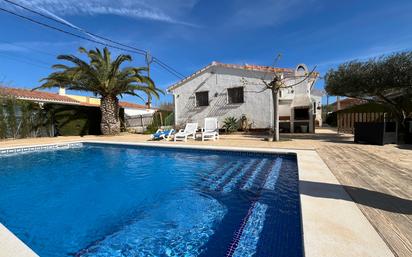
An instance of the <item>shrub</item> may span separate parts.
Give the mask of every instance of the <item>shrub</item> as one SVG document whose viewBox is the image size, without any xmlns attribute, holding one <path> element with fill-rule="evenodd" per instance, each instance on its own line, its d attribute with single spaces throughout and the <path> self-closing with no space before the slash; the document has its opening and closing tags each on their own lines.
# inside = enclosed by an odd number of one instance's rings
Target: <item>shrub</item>
<svg viewBox="0 0 412 257">
<path fill-rule="evenodd" d="M 3 139 L 7 137 L 7 125 L 5 117 L 4 105 L 3 101 L 4 99 L 0 97 L 0 139 Z"/>
<path fill-rule="evenodd" d="M 225 118 L 223 127 L 227 133 L 232 133 L 237 131 L 239 127 L 239 123 L 237 119 L 234 117 L 229 117 Z"/>
<path fill-rule="evenodd" d="M 174 120 L 174 113 L 169 111 L 161 110 L 159 110 L 153 114 L 153 119 L 151 123 L 146 127 L 145 134 L 152 134 L 156 132 L 160 127 L 165 126 L 173 126 Z"/>
<path fill-rule="evenodd" d="M 168 114 L 164 120 L 164 125 L 167 126 L 173 126 L 174 124 L 174 112 L 171 112 L 169 115 Z"/>
<path fill-rule="evenodd" d="M 6 101 L 6 107 L 5 107 L 7 115 L 6 117 L 6 121 L 8 126 L 7 128 L 12 138 L 15 138 L 17 130 L 17 125 L 16 112 L 17 104 L 15 99 L 13 98 L 8 98 Z"/>
</svg>

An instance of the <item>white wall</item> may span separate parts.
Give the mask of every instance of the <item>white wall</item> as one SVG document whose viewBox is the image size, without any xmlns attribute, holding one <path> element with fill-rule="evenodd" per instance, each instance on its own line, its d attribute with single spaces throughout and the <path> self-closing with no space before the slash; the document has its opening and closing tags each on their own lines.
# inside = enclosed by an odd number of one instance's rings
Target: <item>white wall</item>
<svg viewBox="0 0 412 257">
<path fill-rule="evenodd" d="M 139 115 L 152 114 L 156 111 L 155 110 L 149 109 L 138 109 L 124 108 L 124 111 L 126 115 L 131 116 Z"/>
<path fill-rule="evenodd" d="M 179 86 L 173 90 L 175 105 L 175 121 L 177 126 L 182 126 L 188 122 L 198 122 L 202 128 L 205 117 L 217 117 L 221 127 L 225 118 L 231 116 L 239 119 L 243 113 L 246 115 L 249 124 L 252 123 L 252 128 L 270 128 L 273 121 L 273 110 L 272 99 L 270 90 L 264 90 L 265 87 L 261 79 L 265 77 L 268 81 L 272 78 L 271 74 L 266 72 L 236 69 L 217 66 L 212 66 L 203 73 Z M 296 91 L 295 87 L 294 90 L 284 89 L 280 103 L 280 116 L 291 116 L 290 104 Z M 244 86 L 244 103 L 240 104 L 227 104 L 227 89 L 233 87 L 240 87 Z M 196 107 L 195 92 L 209 91 L 209 106 L 201 107 Z M 306 82 L 298 86 L 298 91 L 307 91 L 311 85 Z M 298 81 L 292 80 L 287 82 L 292 84 Z"/>
<path fill-rule="evenodd" d="M 200 126 L 203 126 L 203 121 L 205 117 L 218 117 L 220 126 L 222 126 L 225 117 L 233 116 L 239 119 L 242 114 L 245 114 L 249 123 L 253 123 L 253 128 L 266 128 L 270 127 L 271 115 L 271 96 L 269 91 L 258 93 L 264 89 L 262 82 L 250 72 L 225 68 L 213 67 L 206 72 L 174 90 L 176 111 L 175 111 L 176 125 L 182 125 L 188 122 L 198 122 Z M 239 87 L 244 85 L 244 103 L 240 104 L 227 104 L 227 89 L 233 87 Z M 195 93 L 201 91 L 209 91 L 209 106 L 201 107 L 197 107 L 195 101 Z M 242 81 L 242 77 L 246 77 L 246 81 Z"/>
</svg>

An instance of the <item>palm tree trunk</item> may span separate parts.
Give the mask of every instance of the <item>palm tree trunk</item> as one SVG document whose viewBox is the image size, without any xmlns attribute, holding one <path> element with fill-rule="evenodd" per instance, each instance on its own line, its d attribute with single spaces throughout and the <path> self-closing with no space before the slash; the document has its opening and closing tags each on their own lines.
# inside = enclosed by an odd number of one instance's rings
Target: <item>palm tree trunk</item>
<svg viewBox="0 0 412 257">
<path fill-rule="evenodd" d="M 120 133 L 120 129 L 119 108 L 119 102 L 116 96 L 103 96 L 101 99 L 101 103 L 100 108 L 102 117 L 101 118 L 101 131 L 103 135 L 115 135 Z"/>
</svg>

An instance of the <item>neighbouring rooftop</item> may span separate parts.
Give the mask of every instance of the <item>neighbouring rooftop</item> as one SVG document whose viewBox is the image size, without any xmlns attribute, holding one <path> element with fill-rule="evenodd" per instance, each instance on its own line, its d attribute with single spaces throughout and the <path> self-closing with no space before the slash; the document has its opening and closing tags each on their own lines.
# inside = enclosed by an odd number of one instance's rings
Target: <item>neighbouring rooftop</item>
<svg viewBox="0 0 412 257">
<path fill-rule="evenodd" d="M 349 108 L 357 105 L 361 105 L 367 103 L 367 101 L 365 100 L 354 98 L 348 98 L 350 97 L 342 99 L 338 102 L 340 102 L 340 110 L 348 109 Z M 338 110 L 337 106 L 337 102 L 335 102 L 328 105 L 332 108 L 330 108 L 333 112 Z"/>
<path fill-rule="evenodd" d="M 0 95 L 5 96 L 14 97 L 18 99 L 32 101 L 37 102 L 54 103 L 63 104 L 84 106 L 91 107 L 99 107 L 100 103 L 100 99 L 82 96 L 70 95 L 64 95 L 36 90 L 34 91 L 27 89 L 19 88 L 15 88 L 0 86 Z M 147 106 L 139 104 L 128 102 L 120 101 L 119 103 L 120 107 L 124 108 L 133 109 L 140 109 L 144 110 L 148 109 Z M 91 99 L 95 101 L 91 101 Z"/>
<path fill-rule="evenodd" d="M 43 102 L 52 103 L 71 104 L 78 105 L 82 104 L 80 102 L 69 97 L 56 94 L 42 91 L 33 91 L 25 89 L 17 88 L 4 87 L 0 87 L 0 95 L 4 96 L 13 97 L 17 98 L 17 99 L 33 101 L 39 101 Z"/>
</svg>

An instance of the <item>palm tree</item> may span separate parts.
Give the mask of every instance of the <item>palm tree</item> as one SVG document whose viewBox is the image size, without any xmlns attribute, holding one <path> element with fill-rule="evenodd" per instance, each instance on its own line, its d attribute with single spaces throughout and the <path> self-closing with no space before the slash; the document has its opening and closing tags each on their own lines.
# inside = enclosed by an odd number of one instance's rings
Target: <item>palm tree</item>
<svg viewBox="0 0 412 257">
<path fill-rule="evenodd" d="M 47 77 L 42 79 L 43 84 L 35 89 L 44 88 L 62 87 L 71 90 L 90 92 L 101 98 L 100 110 L 102 115 L 101 122 L 101 132 L 105 135 L 112 135 L 120 133 L 119 104 L 118 97 L 125 95 L 130 95 L 138 97 L 144 100 L 138 93 L 143 93 L 148 96 L 152 95 L 159 99 L 159 93 L 163 93 L 160 89 L 156 88 L 153 81 L 147 76 L 141 74 L 148 69 L 144 67 L 131 67 L 121 68 L 122 63 L 132 61 L 132 56 L 120 54 L 113 62 L 110 51 L 105 47 L 102 52 L 98 48 L 88 51 L 82 47 L 78 51 L 87 55 L 89 59 L 89 63 L 73 55 L 59 55 L 57 59 L 71 62 L 75 66 L 69 66 L 62 64 L 56 64 L 51 67 L 58 70 L 52 73 Z"/>
</svg>

